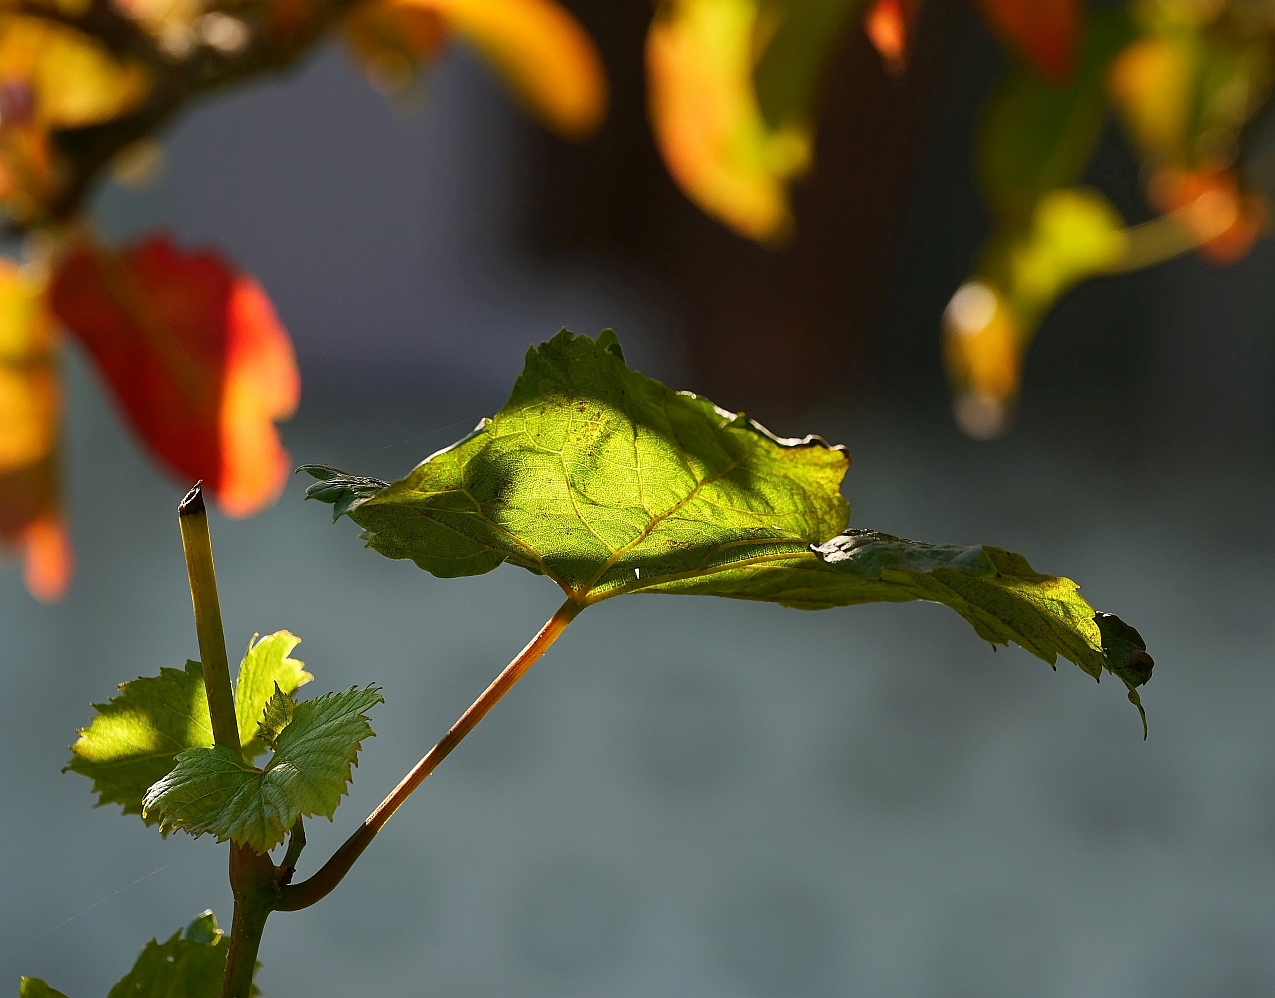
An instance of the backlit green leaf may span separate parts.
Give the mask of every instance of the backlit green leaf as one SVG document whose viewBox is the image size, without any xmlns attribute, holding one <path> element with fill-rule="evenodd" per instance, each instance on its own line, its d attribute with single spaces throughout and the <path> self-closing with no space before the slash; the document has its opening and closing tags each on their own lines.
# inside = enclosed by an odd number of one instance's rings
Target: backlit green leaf
<svg viewBox="0 0 1275 998">
<path fill-rule="evenodd" d="M 610 331 L 595 341 L 565 332 L 527 356 L 527 366 L 504 409 L 463 440 L 422 463 L 404 480 L 375 493 L 350 500 L 347 515 L 365 528 L 369 545 L 389 557 L 414 559 L 419 566 L 442 577 L 482 574 L 507 561 L 550 576 L 570 594 L 588 602 L 648 585 L 654 577 L 694 572 L 717 558 L 736 560 L 802 550 L 841 531 L 850 509 L 837 489 L 850 461 L 845 452 L 816 437 L 784 441 L 745 416 L 723 411 L 699 396 L 675 392 L 627 367 Z M 330 477 L 309 495 L 328 501 L 340 498 L 339 479 Z"/>
<path fill-rule="evenodd" d="M 374 734 L 364 712 L 384 700 L 376 686 L 328 694 L 297 704 L 292 721 L 279 733 L 274 754 L 263 770 L 252 767 L 221 747 L 191 749 L 181 754 L 173 771 L 149 790 L 143 803 L 144 813 L 159 820 L 163 830 L 182 829 L 196 836 L 206 833 L 247 845 L 264 854 L 284 839 L 299 815 L 332 817 L 346 791 L 362 740 Z"/>
<path fill-rule="evenodd" d="M 690 593 L 772 601 L 809 610 L 879 601 L 933 600 L 954 608 L 992 643 L 1014 642 L 1052 664 L 1060 654 L 1097 678 L 1105 667 L 1132 685 L 1149 678 L 1151 661 L 1134 629 L 1093 610 L 1070 580 L 1036 572 L 1022 556 L 996 548 L 928 545 L 870 531 L 846 531 L 850 508 L 839 492 L 850 457 L 816 437 L 783 440 L 743 416 L 723 411 L 701 397 L 674 391 L 628 368 L 609 330 L 595 341 L 564 332 L 531 353 L 506 407 L 466 438 L 427 459 L 402 480 L 371 493 L 367 479 L 346 478 L 331 468 L 304 468 L 322 480 L 309 495 L 344 507 L 371 547 L 392 558 L 409 558 L 440 577 L 479 574 L 507 561 L 552 577 L 572 599 L 585 605 L 628 592 Z"/>
<path fill-rule="evenodd" d="M 114 803 L 123 805 L 123 814 L 142 814 L 142 799 L 148 788 L 172 769 L 176 755 L 190 748 L 214 744 L 201 664 L 189 660 L 184 670 L 164 668 L 158 677 L 140 678 L 120 685 L 120 695 L 103 704 L 95 704 L 96 716 L 71 748 L 73 756 L 66 768 L 92 779 L 99 806 Z"/>
<path fill-rule="evenodd" d="M 236 701 L 236 714 L 245 757 L 251 760 L 267 750 L 267 746 L 258 736 L 258 725 L 268 702 L 278 687 L 285 694 L 292 695 L 303 685 L 311 681 L 314 677 L 304 669 L 304 662 L 288 657 L 302 639 L 287 631 L 282 630 L 258 640 L 258 635 L 254 635 L 243 660 L 237 678 Z"/>
<path fill-rule="evenodd" d="M 164 668 L 158 677 L 142 678 L 120 685 L 121 694 L 105 704 L 94 704 L 97 714 L 72 747 L 73 756 L 66 769 L 90 777 L 99 796 L 98 806 L 115 802 L 123 805 L 123 814 L 142 814 L 142 799 L 149 788 L 172 770 L 177 755 L 185 750 L 214 744 L 201 664 L 189 660 L 184 671 Z M 277 685 L 288 695 L 313 678 L 298 661 L 287 656 L 301 640 L 285 630 L 251 642 L 238 674 L 237 712 L 244 753 L 250 760 L 268 749 L 258 735 L 258 723 Z"/>
</svg>

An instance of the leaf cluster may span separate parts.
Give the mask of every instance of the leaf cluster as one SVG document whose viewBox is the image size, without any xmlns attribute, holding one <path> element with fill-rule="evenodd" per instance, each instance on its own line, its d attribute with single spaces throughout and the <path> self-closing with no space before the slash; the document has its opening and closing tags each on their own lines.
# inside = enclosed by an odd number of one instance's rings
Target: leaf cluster
<svg viewBox="0 0 1275 998">
<path fill-rule="evenodd" d="M 293 694 L 313 677 L 291 653 L 301 640 L 290 632 L 281 631 L 251 641 L 238 671 L 235 705 L 240 741 L 237 750 L 214 744 L 202 666 L 188 661 L 185 670 L 163 669 L 159 676 L 122 684 L 120 695 L 94 707 L 98 713 L 73 746 L 69 769 L 91 778 L 100 805 L 115 803 L 166 833 L 178 829 L 246 844 L 263 855 L 283 840 L 301 815 L 332 817 L 348 786 L 362 741 L 373 734 L 364 712 L 384 700 L 374 686 L 297 702 Z M 252 763 L 268 751 L 272 755 L 262 769 Z"/>
</svg>

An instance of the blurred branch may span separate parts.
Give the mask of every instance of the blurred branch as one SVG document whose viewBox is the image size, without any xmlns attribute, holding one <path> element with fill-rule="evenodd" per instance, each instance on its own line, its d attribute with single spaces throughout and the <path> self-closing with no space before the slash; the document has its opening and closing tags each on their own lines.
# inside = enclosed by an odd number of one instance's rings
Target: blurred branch
<svg viewBox="0 0 1275 998">
<path fill-rule="evenodd" d="M 287 69 L 313 50 L 321 37 L 363 0 L 330 0 L 316 5 L 311 15 L 283 29 L 271 24 L 272 6 L 261 1 L 207 11 L 236 20 L 247 32 L 242 47 L 228 49 L 193 40 L 187 53 L 174 56 L 133 20 L 120 13 L 108 0 L 94 0 L 85 14 L 77 18 L 28 0 L 20 8 L 23 14 L 74 28 L 97 40 L 117 55 L 129 56 L 144 64 L 151 77 L 151 91 L 139 110 L 101 124 L 52 132 L 51 142 L 71 168 L 59 191 L 45 206 L 45 217 L 27 222 L 27 229 L 48 221 L 66 222 L 80 212 L 104 168 L 126 147 L 164 127 L 192 101 L 259 76 Z"/>
</svg>

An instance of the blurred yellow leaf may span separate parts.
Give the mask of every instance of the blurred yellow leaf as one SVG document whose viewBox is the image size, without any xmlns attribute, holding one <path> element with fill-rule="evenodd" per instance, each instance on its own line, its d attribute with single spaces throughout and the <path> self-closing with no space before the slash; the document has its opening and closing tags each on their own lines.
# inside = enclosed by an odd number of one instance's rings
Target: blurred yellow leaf
<svg viewBox="0 0 1275 998">
<path fill-rule="evenodd" d="M 957 290 L 944 312 L 943 356 L 954 398 L 954 418 L 963 432 L 976 439 L 990 439 L 1003 434 L 1010 424 L 1021 375 L 1023 347 L 1020 325 L 1001 293 L 993 284 L 978 279 L 967 281 Z"/>
<path fill-rule="evenodd" d="M 1090 189 L 1070 188 L 1051 191 L 1039 199 L 1029 228 L 1015 238 L 1002 237 L 991 244 L 975 277 L 961 285 L 944 312 L 944 358 L 954 395 L 954 409 L 958 424 L 969 435 L 982 440 L 1002 434 L 1012 421 L 1021 379 L 1022 360 L 1041 320 L 1061 295 L 1082 280 L 1115 267 L 1129 250 L 1129 239 L 1120 216 L 1102 195 Z"/>
<path fill-rule="evenodd" d="M 135 109 L 146 97 L 149 85 L 146 71 L 138 62 L 118 60 L 103 46 L 78 30 L 32 17 L 6 14 L 0 17 L 0 84 L 31 87 L 33 97 L 32 110 L 37 121 L 49 129 L 82 127 L 103 122 Z"/>
<path fill-rule="evenodd" d="M 1072 188 L 1053 191 L 1042 198 L 1036 210 L 1032 229 L 1027 238 L 1015 244 L 1010 253 L 1010 293 L 1016 310 L 1028 317 L 1038 319 L 1067 290 L 1084 279 L 1109 268 L 1121 258 L 1127 247 L 1123 221 L 1104 196 L 1092 189 Z"/>
<path fill-rule="evenodd" d="M 597 130 L 605 116 L 609 91 L 601 58 L 586 31 L 570 13 L 552 0 L 382 0 L 357 9 L 346 22 L 346 38 L 358 58 L 368 67 L 374 83 L 386 90 L 402 89 L 417 65 L 436 56 L 450 37 L 472 46 L 504 77 L 527 108 L 553 130 L 567 138 L 582 139 Z"/>
<path fill-rule="evenodd" d="M 647 40 L 649 108 L 655 134 L 670 173 L 687 195 L 706 212 L 748 238 L 769 243 L 781 242 L 794 226 L 787 187 L 811 167 L 816 102 L 826 63 L 858 3 L 846 0 L 667 0 L 659 6 Z"/>
<path fill-rule="evenodd" d="M 56 457 L 61 405 L 61 391 L 56 359 L 56 337 L 45 303 L 45 281 L 7 261 L 0 261 L 0 542 L 24 556 L 27 587 L 40 600 L 57 599 L 68 585 L 73 565 L 70 544 L 59 507 Z"/>
<path fill-rule="evenodd" d="M 1190 109 L 1189 98 L 1196 61 L 1195 45 L 1190 37 L 1160 37 L 1152 36 L 1133 43 L 1117 57 L 1111 66 L 1108 83 L 1110 94 L 1136 144 L 1144 153 L 1160 161 L 1179 161 L 1185 150 Z"/>
</svg>

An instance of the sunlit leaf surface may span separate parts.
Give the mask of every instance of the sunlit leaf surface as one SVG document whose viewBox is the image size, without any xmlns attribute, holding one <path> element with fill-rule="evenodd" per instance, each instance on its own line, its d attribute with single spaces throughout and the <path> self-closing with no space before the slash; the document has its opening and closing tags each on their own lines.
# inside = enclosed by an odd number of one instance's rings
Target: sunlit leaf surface
<svg viewBox="0 0 1275 998">
<path fill-rule="evenodd" d="M 1019 555 L 996 548 L 930 545 L 863 530 L 846 532 L 850 508 L 839 491 L 850 457 L 817 437 L 778 439 L 749 418 L 719 409 L 706 399 L 671 389 L 628 368 L 612 332 L 595 341 L 564 331 L 532 352 L 506 406 L 467 438 L 427 459 L 402 480 L 388 486 L 321 467 L 304 468 L 320 480 L 308 494 L 335 505 L 362 527 L 367 545 L 392 558 L 408 558 L 435 574 L 446 577 L 486 573 L 506 561 L 552 578 L 575 600 L 587 604 L 625 593 L 676 592 L 770 601 L 811 609 L 878 601 L 936 600 L 957 610 L 987 641 L 1018 644 L 1052 664 L 1060 654 L 1096 677 L 1105 669 L 1126 678 L 1150 673 L 1150 660 L 1131 627 L 1106 625 L 1121 636 L 1120 648 L 1108 647 L 1099 615 L 1079 596 L 1075 582 L 1037 572 Z"/>
<path fill-rule="evenodd" d="M 268 749 L 259 736 L 258 727 L 268 704 L 278 688 L 286 696 L 292 695 L 303 685 L 313 680 L 313 675 L 306 671 L 302 662 L 289 656 L 302 640 L 285 629 L 260 639 L 255 634 L 239 669 L 236 686 L 236 715 L 244 755 L 250 761 Z"/>
<path fill-rule="evenodd" d="M 51 290 L 52 305 L 59 318 L 87 349 L 135 431 L 164 465 L 186 482 L 201 478 L 228 515 L 249 516 L 275 501 L 282 490 L 290 463 L 273 422 L 289 417 L 298 405 L 300 384 L 291 342 L 262 287 L 211 252 L 185 253 L 162 236 L 118 252 L 83 242 L 62 261 Z"/>
</svg>

